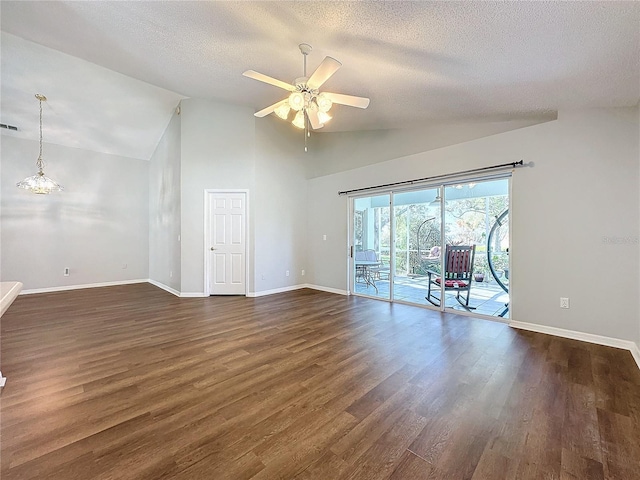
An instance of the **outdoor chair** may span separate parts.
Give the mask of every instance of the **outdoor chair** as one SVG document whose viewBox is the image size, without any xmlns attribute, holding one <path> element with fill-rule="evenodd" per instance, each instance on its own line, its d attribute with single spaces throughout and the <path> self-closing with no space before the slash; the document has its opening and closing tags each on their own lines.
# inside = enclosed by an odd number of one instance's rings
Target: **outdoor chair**
<svg viewBox="0 0 640 480">
<path fill-rule="evenodd" d="M 388 265 L 384 265 L 378 258 L 376 252 L 372 249 L 367 249 L 367 250 L 355 252 L 356 269 L 355 270 L 355 278 L 356 282 L 360 280 L 367 284 L 367 277 L 372 281 L 377 279 L 378 280 L 384 279 L 381 277 L 385 275 L 387 280 L 389 278 L 390 270 Z M 378 262 L 378 265 L 370 265 L 366 266 L 357 264 L 358 261 L 374 262 Z"/>
<path fill-rule="evenodd" d="M 366 260 L 374 262 L 380 262 L 380 265 L 370 267 L 370 271 L 375 279 L 382 280 L 382 276 L 386 276 L 387 281 L 389 279 L 390 269 L 388 265 L 386 266 L 379 260 L 377 255 L 375 251 L 371 249 L 365 251 Z"/>
<path fill-rule="evenodd" d="M 445 293 L 451 291 L 456 292 L 456 299 L 465 309 L 471 310 L 476 307 L 469 307 L 469 300 L 475 253 L 475 245 L 469 246 L 447 245 L 445 252 L 444 274 L 442 275 L 432 270 L 427 270 L 428 277 L 427 286 L 428 290 L 426 298 L 429 302 L 439 307 L 441 299 L 433 295 L 432 290 L 439 292 L 441 291 L 442 278 L 444 278 L 444 289 Z M 461 293 L 466 293 L 466 298 L 461 298 Z"/>
<path fill-rule="evenodd" d="M 365 267 L 356 263 L 355 270 L 355 281 L 358 282 L 358 281 L 365 282 Z M 361 261 L 366 261 L 367 259 L 365 251 L 356 251 L 354 258 L 356 262 Z"/>
</svg>

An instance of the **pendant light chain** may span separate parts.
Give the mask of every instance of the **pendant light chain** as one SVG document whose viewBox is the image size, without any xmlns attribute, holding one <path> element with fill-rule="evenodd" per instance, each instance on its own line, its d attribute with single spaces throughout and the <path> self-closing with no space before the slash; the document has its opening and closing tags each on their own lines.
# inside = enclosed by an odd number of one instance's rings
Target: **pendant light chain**
<svg viewBox="0 0 640 480">
<path fill-rule="evenodd" d="M 40 174 L 43 174 L 44 163 L 42 159 L 43 134 L 42 131 L 42 116 L 43 112 L 42 103 L 42 98 L 38 95 L 39 105 L 39 154 L 38 158 L 36 162 L 36 166 L 38 167 Z"/>
<path fill-rule="evenodd" d="M 305 120 L 304 139 L 304 149 L 305 153 L 308 152 L 307 140 L 309 136 L 309 120 L 308 115 L 305 111 Z"/>
</svg>

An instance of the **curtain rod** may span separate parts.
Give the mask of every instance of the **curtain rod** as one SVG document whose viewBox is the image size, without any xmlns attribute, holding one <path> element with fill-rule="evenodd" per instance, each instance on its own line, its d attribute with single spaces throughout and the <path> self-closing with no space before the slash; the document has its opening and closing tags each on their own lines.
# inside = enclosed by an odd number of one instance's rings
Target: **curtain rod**
<svg viewBox="0 0 640 480">
<path fill-rule="evenodd" d="M 337 195 L 344 195 L 352 193 L 379 189 L 389 187 L 408 185 L 444 178 L 448 178 L 490 170 L 500 169 L 508 167 L 513 167 L 513 168 L 524 165 L 523 159 L 520 161 L 472 169 L 451 173 L 416 179 L 379 185 L 343 191 L 339 191 Z"/>
</svg>

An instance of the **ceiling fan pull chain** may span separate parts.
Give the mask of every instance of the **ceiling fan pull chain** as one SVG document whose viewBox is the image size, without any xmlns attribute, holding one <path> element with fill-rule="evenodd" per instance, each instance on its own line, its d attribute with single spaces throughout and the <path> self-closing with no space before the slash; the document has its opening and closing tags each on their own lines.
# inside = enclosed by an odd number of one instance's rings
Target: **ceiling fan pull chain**
<svg viewBox="0 0 640 480">
<path fill-rule="evenodd" d="M 307 141 L 307 140 L 309 136 L 309 120 L 308 116 L 305 110 L 305 123 L 304 142 L 304 149 L 305 153 L 308 152 Z"/>
</svg>

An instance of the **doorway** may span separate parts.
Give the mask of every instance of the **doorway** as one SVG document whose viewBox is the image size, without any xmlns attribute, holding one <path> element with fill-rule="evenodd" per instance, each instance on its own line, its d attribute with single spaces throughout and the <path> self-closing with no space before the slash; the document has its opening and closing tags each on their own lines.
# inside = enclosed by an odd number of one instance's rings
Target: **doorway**
<svg viewBox="0 0 640 480">
<path fill-rule="evenodd" d="M 351 272 L 352 284 L 351 291 L 358 294 L 387 300 L 391 299 L 393 284 L 389 279 L 391 268 L 391 240 L 393 236 L 393 229 L 391 211 L 391 194 L 384 194 L 357 198 L 353 199 L 352 212 L 353 237 L 352 244 L 352 263 Z"/>
<path fill-rule="evenodd" d="M 509 318 L 509 288 L 511 273 L 509 266 L 509 177 L 494 178 L 452 183 L 395 191 L 382 192 L 372 196 L 352 197 L 352 252 L 350 289 L 355 294 L 396 302 L 416 304 L 445 311 L 463 311 L 494 317 Z M 459 263 L 447 261 L 456 256 L 463 256 L 467 264 L 458 277 L 451 277 L 453 265 Z"/>
<path fill-rule="evenodd" d="M 248 191 L 205 190 L 205 295 L 247 295 L 247 199 Z"/>
</svg>

